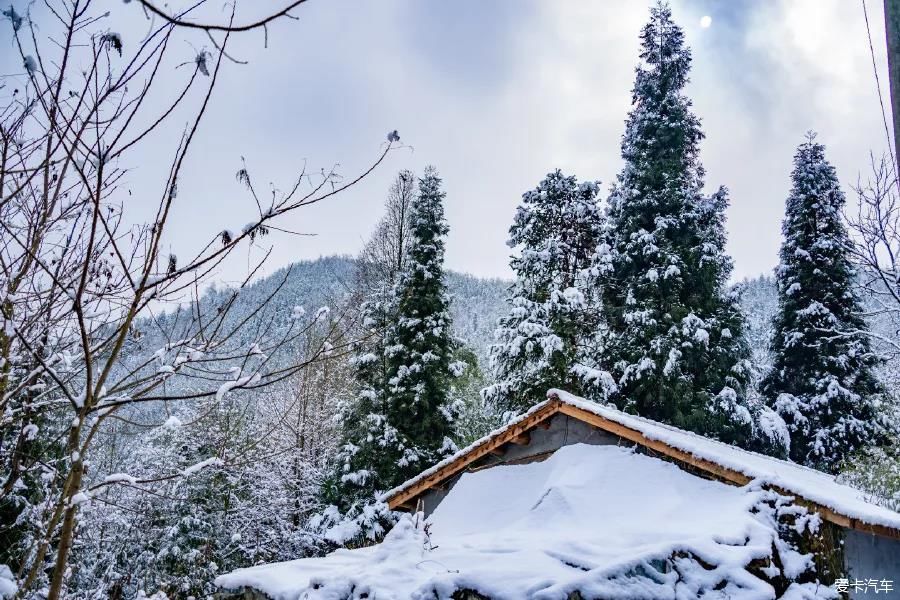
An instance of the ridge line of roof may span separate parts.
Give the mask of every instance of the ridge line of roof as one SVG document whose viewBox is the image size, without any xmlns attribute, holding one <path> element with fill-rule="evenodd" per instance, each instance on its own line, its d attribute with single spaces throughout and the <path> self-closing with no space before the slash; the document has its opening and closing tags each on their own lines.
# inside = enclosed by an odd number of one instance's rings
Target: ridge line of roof
<svg viewBox="0 0 900 600">
<path fill-rule="evenodd" d="M 828 477 L 838 483 L 834 476 L 805 465 L 743 448 L 714 438 L 704 436 L 700 434 L 665 423 L 657 421 L 638 415 L 633 415 L 622 411 L 617 408 L 580 398 L 562 390 L 552 389 L 547 393 L 562 393 L 569 398 L 555 397 L 561 402 L 593 412 L 592 408 L 596 407 L 626 416 L 629 419 L 633 419 L 680 434 L 719 445 L 731 451 L 736 451 L 767 460 L 781 463 L 792 468 L 798 468 L 820 476 Z"/>
</svg>

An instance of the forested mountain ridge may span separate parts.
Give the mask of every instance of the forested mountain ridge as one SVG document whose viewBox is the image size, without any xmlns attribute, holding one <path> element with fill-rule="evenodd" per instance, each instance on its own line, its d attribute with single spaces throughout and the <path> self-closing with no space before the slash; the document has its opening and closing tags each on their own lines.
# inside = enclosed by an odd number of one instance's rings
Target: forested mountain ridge
<svg viewBox="0 0 900 600">
<path fill-rule="evenodd" d="M 334 308 L 333 304 L 349 296 L 354 290 L 357 265 L 357 258 L 335 255 L 299 261 L 257 279 L 239 291 L 232 310 L 235 319 L 241 318 L 272 295 L 266 311 L 274 316 L 274 327 L 287 326 L 294 306 L 301 306 L 307 311 L 314 311 L 323 306 Z M 446 282 L 450 293 L 454 334 L 476 353 L 482 366 L 486 371 L 488 351 L 493 342 L 498 319 L 506 312 L 510 281 L 499 278 L 484 278 L 454 271 L 447 271 Z M 755 366 L 764 367 L 768 365 L 768 343 L 772 320 L 777 308 L 777 291 L 774 279 L 767 274 L 734 283 L 739 292 L 741 309 L 747 322 L 746 335 Z M 170 329 L 178 311 L 165 311 L 137 326 L 152 338 L 156 337 L 153 332 Z M 227 297 L 235 288 L 223 285 L 209 287 L 201 297 L 201 304 L 213 306 Z"/>
<path fill-rule="evenodd" d="M 294 308 L 298 306 L 311 313 L 324 306 L 336 311 L 355 291 L 357 271 L 357 259 L 347 256 L 325 256 L 317 259 L 299 261 L 259 278 L 240 289 L 225 285 L 211 286 L 200 298 L 201 308 L 215 307 L 225 301 L 232 292 L 239 291 L 230 310 L 229 320 L 237 321 L 245 318 L 271 297 L 263 310 L 252 318 L 261 322 L 272 319 L 266 335 L 271 337 L 290 323 Z M 487 357 L 498 318 L 506 311 L 505 300 L 511 282 L 498 278 L 480 278 L 469 274 L 447 271 L 446 283 L 451 299 L 451 312 L 454 335 L 476 353 L 483 369 L 487 367 Z M 163 332 L 177 339 L 177 322 L 189 315 L 187 307 L 180 310 L 168 310 L 142 321 L 137 327 L 149 338 L 141 345 L 164 344 L 159 335 Z"/>
</svg>

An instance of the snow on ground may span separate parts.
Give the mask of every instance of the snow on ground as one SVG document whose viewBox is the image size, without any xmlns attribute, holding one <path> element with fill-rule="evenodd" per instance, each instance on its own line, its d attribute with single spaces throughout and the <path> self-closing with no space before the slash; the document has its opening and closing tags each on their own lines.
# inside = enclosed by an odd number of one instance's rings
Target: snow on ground
<svg viewBox="0 0 900 600">
<path fill-rule="evenodd" d="M 13 598 L 17 591 L 17 587 L 15 582 L 15 578 L 10 568 L 4 564 L 0 564 L 0 599 L 7 598 Z"/>
<path fill-rule="evenodd" d="M 216 578 L 217 585 L 233 590 L 249 585 L 277 600 L 367 598 L 377 599 L 448 598 L 456 589 L 473 589 L 496 600 L 565 599 L 570 591 L 579 590 L 587 597 L 658 598 L 673 597 L 676 574 L 661 572 L 663 562 L 679 550 L 701 557 L 713 570 L 694 568 L 694 572 L 682 572 L 680 595 L 693 598 L 699 588 L 726 581 L 721 598 L 774 598 L 772 587 L 742 569 L 751 559 L 769 556 L 776 534 L 771 521 L 749 512 L 768 493 L 755 487 L 740 488 L 691 476 L 674 465 L 620 447 L 577 444 L 561 448 L 543 462 L 501 466 L 465 473 L 425 523 L 420 516 L 404 516 L 380 545 L 354 550 L 339 550 L 323 558 L 313 558 L 243 569 Z M 794 585 L 797 597 L 813 597 L 812 587 Z M 794 553 L 789 560 L 804 562 L 805 558 Z M 822 597 L 830 597 L 829 588 L 821 587 Z"/>
</svg>

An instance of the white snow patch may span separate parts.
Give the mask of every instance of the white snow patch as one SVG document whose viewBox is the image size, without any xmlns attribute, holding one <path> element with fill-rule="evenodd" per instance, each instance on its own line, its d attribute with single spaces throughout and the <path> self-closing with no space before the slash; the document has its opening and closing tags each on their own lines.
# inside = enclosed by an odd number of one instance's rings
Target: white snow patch
<svg viewBox="0 0 900 600">
<path fill-rule="evenodd" d="M 73 506 L 78 506 L 90 502 L 91 498 L 89 492 L 82 491 L 75 494 L 71 499 L 70 504 Z"/>
<path fill-rule="evenodd" d="M 674 465 L 618 446 L 565 445 L 543 462 L 500 466 L 464 474 L 425 523 L 421 515 L 403 517 L 379 545 L 353 550 L 340 549 L 327 556 L 241 569 L 217 578 L 216 585 L 232 590 L 248 586 L 279 600 L 348 598 L 365 591 L 370 598 L 449 598 L 455 589 L 473 589 L 494 599 L 561 599 L 576 589 L 587 597 L 651 597 L 652 593 L 635 596 L 636 586 L 653 585 L 633 573 L 680 552 L 692 553 L 717 567 L 717 576 L 741 583 L 741 589 L 729 589 L 729 598 L 764 598 L 769 584 L 749 576 L 742 567 L 758 556 L 767 556 L 777 535 L 770 523 L 755 517 L 750 510 L 766 493 L 755 487 L 736 487 L 691 476 Z M 706 570 L 697 566 L 694 578 L 710 577 Z M 674 582 L 656 583 L 661 589 Z"/>
<path fill-rule="evenodd" d="M 17 587 L 14 576 L 11 569 L 6 564 L 0 564 L 0 598 L 13 598 L 17 591 Z"/>
<path fill-rule="evenodd" d="M 225 463 L 218 457 L 212 457 L 188 467 L 184 469 L 181 473 L 184 476 L 188 476 L 198 472 L 205 468 L 212 466 L 220 466 Z"/>
<path fill-rule="evenodd" d="M 133 484 L 137 483 L 137 478 L 126 473 L 118 473 L 109 475 L 104 478 L 104 483 L 124 483 Z"/>
<path fill-rule="evenodd" d="M 221 384 L 216 393 L 215 396 L 217 402 L 221 402 L 224 398 L 226 394 L 235 388 L 249 384 L 257 383 L 261 379 L 261 375 L 257 373 L 251 376 L 241 377 L 231 381 L 227 381 Z M 240 369 L 236 368 L 239 373 Z"/>
</svg>

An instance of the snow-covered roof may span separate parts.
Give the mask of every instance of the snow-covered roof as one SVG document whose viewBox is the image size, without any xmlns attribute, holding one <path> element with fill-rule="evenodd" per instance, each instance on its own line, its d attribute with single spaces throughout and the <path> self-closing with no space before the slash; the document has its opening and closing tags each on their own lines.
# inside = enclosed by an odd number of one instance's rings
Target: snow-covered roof
<svg viewBox="0 0 900 600">
<path fill-rule="evenodd" d="M 753 511 L 775 495 L 756 486 L 737 487 L 689 475 L 675 465 L 618 446 L 577 444 L 562 447 L 543 462 L 501 466 L 465 473 L 426 521 L 421 514 L 404 516 L 379 545 L 352 550 L 340 549 L 329 555 L 243 569 L 216 578 L 216 585 L 229 590 L 252 588 L 275 600 L 360 598 L 395 599 L 435 598 L 449 599 L 456 590 L 472 590 L 496 600 L 535 600 L 566 599 L 574 590 L 589 598 L 651 598 L 700 596 L 703 592 L 734 599 L 771 598 L 772 587 L 746 570 L 751 562 L 770 557 L 777 543 L 783 574 L 791 580 L 810 566 L 810 555 L 802 555 L 782 544 L 771 513 Z M 836 597 L 828 586 L 793 583 L 786 597 L 807 598 Z M 665 569 L 666 560 L 677 560 L 677 569 Z M 815 528 L 817 519 L 805 521 Z"/>
<path fill-rule="evenodd" d="M 836 481 L 834 476 L 790 462 L 752 452 L 648 419 L 624 413 L 611 407 L 588 401 L 560 390 L 549 390 L 547 399 L 513 421 L 385 494 L 384 498 L 394 507 L 399 505 L 398 501 L 439 482 L 460 472 L 476 457 L 482 456 L 504 439 L 560 412 L 575 417 L 644 445 L 668 454 L 677 460 L 685 459 L 693 465 L 731 482 L 740 484 L 756 480 L 810 503 L 828 520 L 845 527 L 855 528 L 893 537 L 900 537 L 900 514 L 871 502 L 861 491 Z"/>
</svg>

